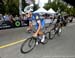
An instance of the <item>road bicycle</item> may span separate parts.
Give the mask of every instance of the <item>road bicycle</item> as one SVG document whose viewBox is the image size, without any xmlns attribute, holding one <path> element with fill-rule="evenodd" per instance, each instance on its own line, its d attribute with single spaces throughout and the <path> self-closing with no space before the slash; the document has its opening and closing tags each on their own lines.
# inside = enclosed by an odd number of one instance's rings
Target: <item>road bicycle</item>
<svg viewBox="0 0 75 58">
<path fill-rule="evenodd" d="M 44 34 L 45 36 L 45 41 L 43 42 L 41 42 L 42 36 L 39 36 L 39 35 L 36 37 L 34 37 L 32 36 L 26 39 L 21 46 L 21 50 L 20 48 L 21 52 L 22 53 L 24 54 L 30 52 L 31 51 L 35 48 L 36 44 L 37 40 L 38 42 L 38 46 L 39 44 L 43 44 L 43 45 L 47 43 L 49 39 L 49 32 L 44 32 L 43 36 Z"/>
<path fill-rule="evenodd" d="M 50 31 L 50 37 L 52 40 L 55 36 L 56 35 L 60 36 L 62 33 L 62 28 L 61 23 L 58 23 L 54 25 L 54 26 Z"/>
</svg>

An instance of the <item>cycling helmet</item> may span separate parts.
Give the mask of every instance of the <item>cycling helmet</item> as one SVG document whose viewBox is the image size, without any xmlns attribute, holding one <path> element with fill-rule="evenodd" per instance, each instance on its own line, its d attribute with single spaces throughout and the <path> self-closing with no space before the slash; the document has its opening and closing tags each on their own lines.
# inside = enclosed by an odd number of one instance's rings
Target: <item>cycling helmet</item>
<svg viewBox="0 0 75 58">
<path fill-rule="evenodd" d="M 24 10 L 25 13 L 28 13 L 33 11 L 33 4 L 30 5 L 25 7 Z"/>
</svg>

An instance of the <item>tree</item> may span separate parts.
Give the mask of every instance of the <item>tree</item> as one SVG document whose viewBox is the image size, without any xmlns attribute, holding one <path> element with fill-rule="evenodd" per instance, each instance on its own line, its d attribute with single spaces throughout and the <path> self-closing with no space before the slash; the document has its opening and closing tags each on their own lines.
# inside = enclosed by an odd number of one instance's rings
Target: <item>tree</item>
<svg viewBox="0 0 75 58">
<path fill-rule="evenodd" d="M 8 14 L 16 15 L 17 14 L 18 16 L 19 11 L 18 13 L 19 9 L 18 11 L 19 3 L 19 1 L 17 0 L 3 0 L 5 11 L 5 13 L 10 13 Z"/>
<path fill-rule="evenodd" d="M 0 0 L 0 13 L 4 14 L 4 5 L 3 0 Z"/>
<path fill-rule="evenodd" d="M 57 13 L 58 10 L 58 8 L 61 12 L 65 10 L 67 6 L 67 5 L 62 2 L 59 1 L 61 0 L 56 0 L 52 1 L 54 2 L 48 3 L 43 7 L 47 9 L 47 10 L 51 8 L 55 10 Z"/>
<path fill-rule="evenodd" d="M 58 10 L 58 6 L 55 1 L 51 3 L 48 3 L 43 7 L 48 10 L 51 8 L 55 10 L 56 12 Z"/>
<path fill-rule="evenodd" d="M 75 0 L 62 0 L 64 1 L 71 5 L 75 6 Z"/>
</svg>

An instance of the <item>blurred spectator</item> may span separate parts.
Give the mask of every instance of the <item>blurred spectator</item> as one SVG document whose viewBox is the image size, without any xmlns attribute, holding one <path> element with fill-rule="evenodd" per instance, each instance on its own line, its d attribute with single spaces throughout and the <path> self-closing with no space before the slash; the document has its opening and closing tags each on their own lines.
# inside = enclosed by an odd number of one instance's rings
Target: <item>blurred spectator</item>
<svg viewBox="0 0 75 58">
<path fill-rule="evenodd" d="M 9 17 L 6 13 L 3 17 L 4 21 L 8 21 L 9 19 Z"/>
<path fill-rule="evenodd" d="M 19 20 L 23 20 L 24 19 L 23 15 L 20 15 L 19 18 Z"/>
<path fill-rule="evenodd" d="M 3 18 L 1 13 L 0 16 L 0 26 L 3 22 Z"/>
<path fill-rule="evenodd" d="M 15 17 L 15 20 L 19 20 L 19 18 L 17 14 Z"/>
<path fill-rule="evenodd" d="M 13 16 L 11 15 L 9 15 L 9 20 L 12 24 L 14 20 L 13 21 Z"/>
</svg>

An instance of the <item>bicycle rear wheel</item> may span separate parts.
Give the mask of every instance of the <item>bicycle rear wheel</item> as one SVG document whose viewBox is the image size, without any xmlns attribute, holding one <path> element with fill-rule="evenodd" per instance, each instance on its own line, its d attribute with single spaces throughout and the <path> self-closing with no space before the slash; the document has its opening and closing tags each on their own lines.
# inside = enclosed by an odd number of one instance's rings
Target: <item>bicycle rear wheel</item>
<svg viewBox="0 0 75 58">
<path fill-rule="evenodd" d="M 26 41 L 25 40 L 21 46 L 21 52 L 24 54 L 29 52 L 33 50 L 32 49 L 35 47 L 36 43 L 36 41 L 32 36 L 30 39 L 29 37 Z"/>
</svg>

